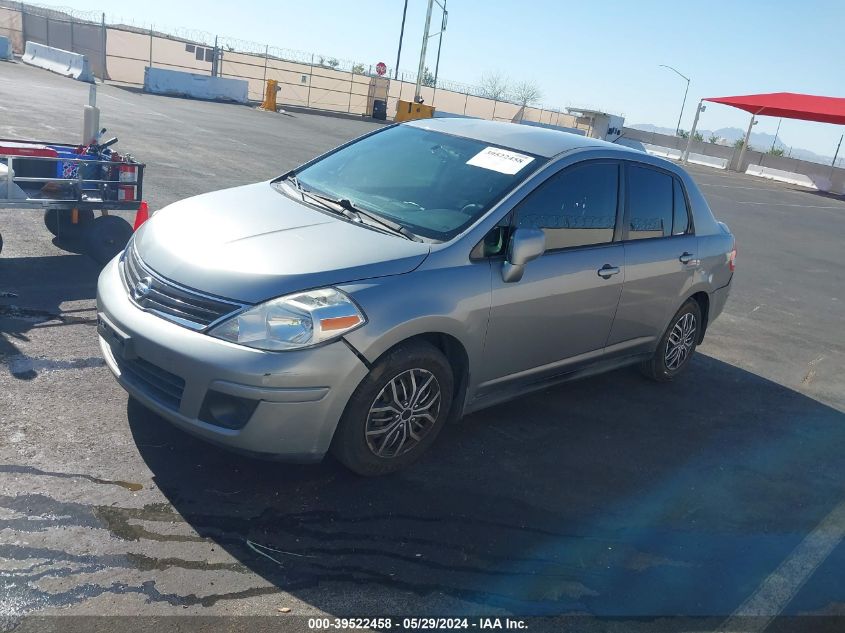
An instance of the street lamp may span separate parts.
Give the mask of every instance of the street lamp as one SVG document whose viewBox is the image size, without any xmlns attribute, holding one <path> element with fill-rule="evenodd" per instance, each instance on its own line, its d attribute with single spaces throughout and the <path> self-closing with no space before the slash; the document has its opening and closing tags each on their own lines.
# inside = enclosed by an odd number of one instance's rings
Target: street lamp
<svg viewBox="0 0 845 633">
<path fill-rule="evenodd" d="M 688 91 L 690 79 L 673 67 L 666 65 L 661 64 L 658 66 L 666 68 L 674 72 L 686 81 L 686 86 L 683 99 L 681 110 L 676 128 L 676 135 L 680 134 L 679 133 L 681 120 L 682 118 Z"/>
</svg>

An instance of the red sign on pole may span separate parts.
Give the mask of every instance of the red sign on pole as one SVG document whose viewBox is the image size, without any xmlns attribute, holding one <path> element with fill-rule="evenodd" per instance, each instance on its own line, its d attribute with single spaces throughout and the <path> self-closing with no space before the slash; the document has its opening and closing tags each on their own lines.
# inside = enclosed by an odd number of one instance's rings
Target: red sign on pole
<svg viewBox="0 0 845 633">
<path fill-rule="evenodd" d="M 385 63 L 384 62 L 380 62 L 376 64 L 376 71 L 379 76 L 381 76 L 385 75 L 387 71 L 387 67 Z"/>
</svg>

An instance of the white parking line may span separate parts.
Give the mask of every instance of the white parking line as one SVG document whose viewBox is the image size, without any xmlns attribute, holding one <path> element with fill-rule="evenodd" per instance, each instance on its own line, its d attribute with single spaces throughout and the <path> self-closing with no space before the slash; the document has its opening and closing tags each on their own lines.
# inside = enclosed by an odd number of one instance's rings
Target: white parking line
<svg viewBox="0 0 845 633">
<path fill-rule="evenodd" d="M 747 186 L 729 185 L 710 183 L 700 183 L 701 186 L 724 188 L 740 189 L 755 190 L 765 189 L 770 190 L 782 190 L 778 187 L 769 187 L 757 186 L 759 187 Z M 804 193 L 804 191 L 791 192 L 794 193 Z"/>
<path fill-rule="evenodd" d="M 758 633 L 764 631 L 774 618 L 780 614 L 821 564 L 842 541 L 845 536 L 845 500 L 837 505 L 773 572 L 769 575 L 752 595 L 717 629 L 718 633 Z"/>
<path fill-rule="evenodd" d="M 845 207 L 841 206 L 810 205 L 802 204 L 792 204 L 768 202 L 744 201 L 734 201 L 735 204 L 758 205 L 788 207 L 813 208 L 820 209 L 843 209 Z"/>
</svg>

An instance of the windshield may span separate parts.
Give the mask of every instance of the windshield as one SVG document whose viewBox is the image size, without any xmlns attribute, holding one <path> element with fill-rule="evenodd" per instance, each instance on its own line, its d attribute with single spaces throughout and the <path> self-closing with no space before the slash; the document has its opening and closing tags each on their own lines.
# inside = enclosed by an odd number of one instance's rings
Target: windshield
<svg viewBox="0 0 845 633">
<path fill-rule="evenodd" d="M 476 220 L 545 160 L 539 157 L 490 145 L 481 141 L 400 125 L 369 136 L 324 158 L 296 174 L 299 184 L 305 189 L 336 199 L 347 199 L 355 206 L 393 221 L 426 238 L 443 241 L 449 240 Z"/>
</svg>

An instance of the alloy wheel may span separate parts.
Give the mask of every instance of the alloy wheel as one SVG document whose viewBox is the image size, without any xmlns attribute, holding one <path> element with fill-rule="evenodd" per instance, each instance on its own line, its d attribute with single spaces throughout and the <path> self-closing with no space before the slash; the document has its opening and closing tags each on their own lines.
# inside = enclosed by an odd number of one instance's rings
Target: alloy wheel
<svg viewBox="0 0 845 633">
<path fill-rule="evenodd" d="M 664 361 L 667 369 L 671 371 L 677 370 L 686 361 L 695 344 L 697 327 L 695 315 L 689 312 L 680 317 L 673 327 L 668 338 L 664 357 Z"/>
<path fill-rule="evenodd" d="M 367 445 L 376 456 L 384 458 L 395 458 L 413 449 L 431 430 L 434 426 L 440 411 L 441 395 L 440 385 L 433 373 L 424 369 L 416 368 L 402 372 L 390 380 L 381 390 L 370 407 L 365 429 Z"/>
</svg>

